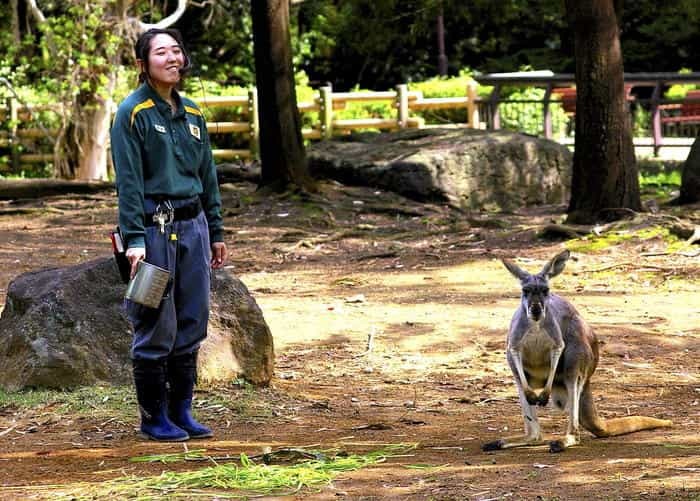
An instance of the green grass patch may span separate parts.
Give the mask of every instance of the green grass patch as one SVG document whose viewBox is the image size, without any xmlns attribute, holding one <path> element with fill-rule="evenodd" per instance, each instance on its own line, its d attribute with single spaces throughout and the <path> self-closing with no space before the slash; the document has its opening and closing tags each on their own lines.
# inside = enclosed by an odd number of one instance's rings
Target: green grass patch
<svg viewBox="0 0 700 501">
<path fill-rule="evenodd" d="M 665 252 L 674 252 L 682 249 L 686 247 L 685 242 L 672 235 L 667 228 L 655 226 L 634 230 L 624 230 L 607 232 L 601 235 L 591 235 L 580 238 L 567 241 L 566 246 L 571 252 L 591 253 L 603 250 L 628 242 L 640 242 L 657 239 L 664 241 L 666 245 Z"/>
<path fill-rule="evenodd" d="M 700 448 L 700 446 L 691 445 L 675 444 L 665 443 L 667 444 L 663 444 L 664 449 L 665 448 L 676 449 L 696 449 Z"/>
<path fill-rule="evenodd" d="M 243 380 L 237 380 L 235 384 L 241 389 L 235 393 L 234 399 L 226 395 L 220 395 L 215 392 L 210 394 L 207 398 L 208 401 L 229 408 L 233 413 L 242 418 L 268 419 L 273 417 L 272 408 L 267 404 L 265 399 L 260 397 L 257 389 L 249 383 Z"/>
<path fill-rule="evenodd" d="M 215 466 L 184 472 L 165 471 L 161 475 L 144 478 L 135 475 L 99 483 L 86 483 L 70 486 L 48 486 L 41 490 L 50 489 L 53 498 L 78 500 L 116 498 L 121 499 L 137 498 L 141 500 L 164 499 L 242 499 L 254 496 L 287 495 L 305 489 L 318 489 L 330 483 L 338 475 L 381 463 L 392 457 L 402 455 L 414 449 L 417 444 L 389 444 L 378 450 L 360 454 L 337 454 L 333 456 L 313 451 L 308 451 L 315 459 L 307 459 L 291 465 L 274 465 L 255 462 L 244 454 L 240 455 L 239 464 L 216 464 L 215 458 L 211 458 Z M 203 450 L 175 455 L 163 455 L 134 458 L 135 461 L 156 461 L 166 463 L 191 459 L 208 459 Z"/>
<path fill-rule="evenodd" d="M 52 411 L 59 414 L 98 415 L 124 415 L 133 414 L 135 402 L 134 390 L 129 386 L 90 386 L 71 391 L 43 390 L 31 390 L 16 392 L 6 392 L 0 388 L 0 408 L 7 407 L 26 409 L 38 408 L 52 406 Z"/>
<path fill-rule="evenodd" d="M 144 463 L 145 462 L 159 462 L 164 464 L 190 460 L 198 460 L 207 459 L 207 456 L 205 455 L 206 449 L 192 449 L 194 450 L 189 450 L 178 453 L 169 453 L 165 454 L 141 456 L 130 458 L 130 462 Z"/>
</svg>

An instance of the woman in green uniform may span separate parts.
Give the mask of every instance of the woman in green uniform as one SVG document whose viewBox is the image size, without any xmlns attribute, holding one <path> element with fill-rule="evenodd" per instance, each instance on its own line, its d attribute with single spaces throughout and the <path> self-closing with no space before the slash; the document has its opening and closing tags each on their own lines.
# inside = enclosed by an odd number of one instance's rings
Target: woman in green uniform
<svg viewBox="0 0 700 501">
<path fill-rule="evenodd" d="M 151 29 L 140 36 L 135 46 L 140 86 L 119 105 L 111 131 L 111 146 L 116 175 L 119 204 L 119 224 L 125 243 L 133 277 L 141 260 L 163 267 L 170 272 L 169 288 L 159 307 L 154 309 L 126 300 L 126 309 L 134 330 L 131 355 L 133 361 L 134 381 L 141 414 L 141 432 L 150 439 L 172 441 L 211 437 L 213 432 L 192 417 L 191 408 L 196 375 L 198 349 L 207 332 L 211 268 L 222 268 L 227 252 L 223 237 L 220 195 L 205 120 L 196 103 L 178 94 L 176 87 L 191 65 L 179 31 L 168 29 Z"/>
</svg>

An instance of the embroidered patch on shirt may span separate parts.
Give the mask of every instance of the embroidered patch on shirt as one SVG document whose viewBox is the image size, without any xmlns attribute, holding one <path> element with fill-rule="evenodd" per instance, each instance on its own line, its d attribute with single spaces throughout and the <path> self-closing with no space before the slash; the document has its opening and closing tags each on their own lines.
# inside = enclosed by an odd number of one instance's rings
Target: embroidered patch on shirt
<svg viewBox="0 0 700 501">
<path fill-rule="evenodd" d="M 192 124 L 188 124 L 190 132 L 193 136 L 199 140 L 201 140 L 200 128 L 197 126 Z"/>
<path fill-rule="evenodd" d="M 166 128 L 163 126 L 158 124 L 154 124 L 154 126 L 155 130 L 161 133 L 166 133 Z"/>
</svg>

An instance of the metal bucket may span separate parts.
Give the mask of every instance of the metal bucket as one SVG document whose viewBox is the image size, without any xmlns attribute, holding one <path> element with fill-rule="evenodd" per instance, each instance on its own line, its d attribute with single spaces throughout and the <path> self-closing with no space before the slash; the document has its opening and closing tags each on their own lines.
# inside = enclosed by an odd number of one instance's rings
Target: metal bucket
<svg viewBox="0 0 700 501">
<path fill-rule="evenodd" d="M 158 308 L 162 299 L 167 286 L 170 274 L 169 276 L 169 271 L 144 261 L 139 261 L 136 275 L 130 281 L 127 287 L 125 297 L 132 301 L 151 308 Z"/>
</svg>

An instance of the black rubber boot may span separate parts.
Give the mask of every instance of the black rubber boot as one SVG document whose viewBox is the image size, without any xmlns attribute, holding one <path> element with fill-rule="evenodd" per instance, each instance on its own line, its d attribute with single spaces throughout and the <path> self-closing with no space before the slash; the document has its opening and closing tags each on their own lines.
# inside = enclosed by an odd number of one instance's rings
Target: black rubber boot
<svg viewBox="0 0 700 501">
<path fill-rule="evenodd" d="M 141 433 L 148 439 L 160 441 L 184 441 L 190 438 L 187 432 L 176 425 L 169 419 L 167 409 L 166 368 L 163 360 L 133 359 L 134 380 L 141 417 Z"/>
<path fill-rule="evenodd" d="M 198 422 L 193 418 L 191 410 L 194 387 L 197 379 L 197 359 L 198 351 L 193 353 L 169 357 L 168 362 L 169 404 L 169 417 L 175 424 L 186 431 L 191 438 L 208 438 L 213 436 L 212 430 Z"/>
</svg>

